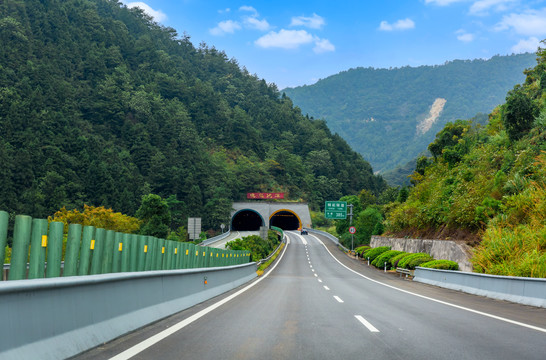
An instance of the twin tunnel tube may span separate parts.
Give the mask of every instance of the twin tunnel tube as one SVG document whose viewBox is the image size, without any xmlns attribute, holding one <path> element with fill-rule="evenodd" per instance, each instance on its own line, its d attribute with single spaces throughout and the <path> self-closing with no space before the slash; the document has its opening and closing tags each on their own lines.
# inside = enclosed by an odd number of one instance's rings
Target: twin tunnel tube
<svg viewBox="0 0 546 360">
<path fill-rule="evenodd" d="M 261 226 L 266 226 L 270 227 L 273 226 L 278 227 L 284 230 L 296 230 L 301 228 L 302 224 L 300 219 L 297 214 L 289 210 L 279 210 L 272 214 L 269 220 L 269 224 L 267 224 L 259 213 L 250 209 L 245 209 L 237 212 L 233 217 L 231 223 L 231 230 L 238 231 L 259 231 Z"/>
</svg>

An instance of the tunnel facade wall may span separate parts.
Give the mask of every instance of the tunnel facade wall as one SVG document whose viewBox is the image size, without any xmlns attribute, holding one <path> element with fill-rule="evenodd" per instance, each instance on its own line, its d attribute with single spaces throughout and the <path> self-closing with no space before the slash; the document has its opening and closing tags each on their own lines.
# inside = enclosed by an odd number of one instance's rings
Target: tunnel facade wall
<svg viewBox="0 0 546 360">
<path fill-rule="evenodd" d="M 259 213 L 266 223 L 266 227 L 270 227 L 270 218 L 275 213 L 282 210 L 293 212 L 301 221 L 303 227 L 311 227 L 311 218 L 308 205 L 307 203 L 277 202 L 273 203 L 263 202 L 237 202 L 233 204 L 233 210 L 231 214 L 231 220 L 238 213 L 243 210 L 251 210 Z"/>
</svg>

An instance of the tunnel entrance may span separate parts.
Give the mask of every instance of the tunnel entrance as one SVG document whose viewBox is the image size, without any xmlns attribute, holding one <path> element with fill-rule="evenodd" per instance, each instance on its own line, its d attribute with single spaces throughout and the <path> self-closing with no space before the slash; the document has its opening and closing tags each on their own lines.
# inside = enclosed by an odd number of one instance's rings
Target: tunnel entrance
<svg viewBox="0 0 546 360">
<path fill-rule="evenodd" d="M 233 215 L 231 226 L 231 230 L 240 231 L 259 231 L 261 226 L 265 226 L 264 222 L 260 214 L 252 210 L 242 210 Z"/>
<path fill-rule="evenodd" d="M 274 213 L 271 217 L 270 221 L 270 225 L 273 226 L 278 227 L 284 230 L 298 230 L 301 226 L 301 222 L 297 215 L 290 211 L 285 210 L 281 210 Z"/>
</svg>

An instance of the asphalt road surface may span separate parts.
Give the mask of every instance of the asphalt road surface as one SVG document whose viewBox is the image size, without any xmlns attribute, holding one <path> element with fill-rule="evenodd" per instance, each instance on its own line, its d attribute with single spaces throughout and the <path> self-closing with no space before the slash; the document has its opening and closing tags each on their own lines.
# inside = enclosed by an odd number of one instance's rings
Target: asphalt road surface
<svg viewBox="0 0 546 360">
<path fill-rule="evenodd" d="M 312 235 L 302 236 L 295 232 L 285 232 L 289 238 L 289 243 L 270 271 L 260 278 L 231 292 L 210 300 L 76 357 L 80 359 L 327 359 L 457 359 L 546 359 L 546 309 L 525 306 L 452 291 L 410 281 L 369 267 L 363 262 L 349 258 L 341 252 L 327 239 Z"/>
</svg>

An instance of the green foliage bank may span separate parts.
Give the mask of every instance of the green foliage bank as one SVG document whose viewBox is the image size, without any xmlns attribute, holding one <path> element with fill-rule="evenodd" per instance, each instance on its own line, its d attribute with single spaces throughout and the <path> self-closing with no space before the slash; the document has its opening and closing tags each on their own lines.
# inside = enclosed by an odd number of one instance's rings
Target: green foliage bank
<svg viewBox="0 0 546 360">
<path fill-rule="evenodd" d="M 437 134 L 435 141 L 429 147 L 434 159 L 423 159 L 412 177 L 413 186 L 406 201 L 391 208 L 386 221 L 386 230 L 392 233 L 412 233 L 417 235 L 433 231 L 446 235 L 464 231 L 476 235 L 482 242 L 475 247 L 472 261 L 476 271 L 501 275 L 546 277 L 546 54 L 546 50 L 541 48 L 537 53 L 538 65 L 525 71 L 526 80 L 507 94 L 506 103 L 496 108 L 489 116 L 489 122 L 485 127 L 470 121 L 457 121 L 449 124 Z"/>
</svg>

